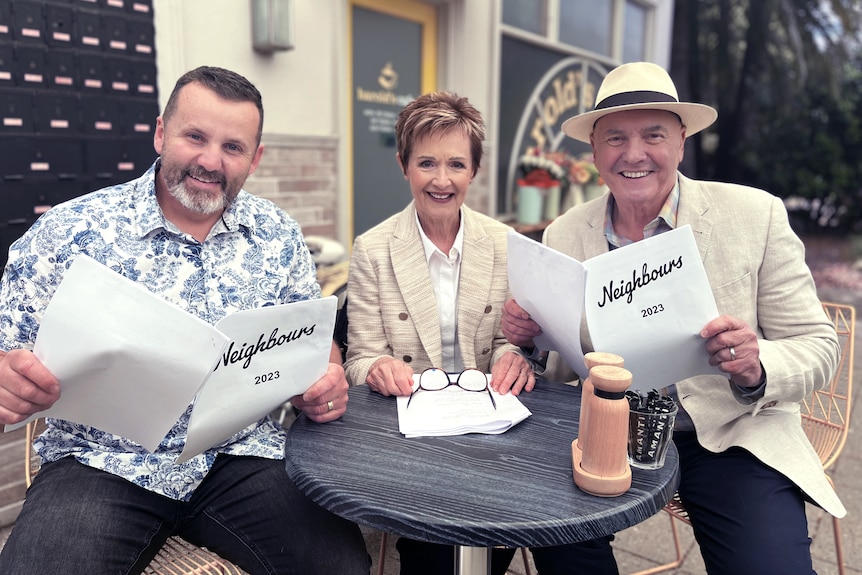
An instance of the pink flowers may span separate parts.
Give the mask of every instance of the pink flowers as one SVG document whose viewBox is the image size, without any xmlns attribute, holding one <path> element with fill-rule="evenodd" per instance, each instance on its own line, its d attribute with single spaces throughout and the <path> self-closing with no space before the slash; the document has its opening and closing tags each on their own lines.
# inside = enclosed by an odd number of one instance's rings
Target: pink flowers
<svg viewBox="0 0 862 575">
<path fill-rule="evenodd" d="M 524 179 L 531 182 L 552 179 L 561 182 L 565 180 L 570 183 L 583 185 L 593 183 L 602 185 L 603 181 L 595 167 L 591 153 L 586 153 L 579 156 L 575 156 L 564 150 L 560 150 L 552 152 L 544 152 L 534 147 L 527 150 L 520 160 L 519 167 L 525 174 Z"/>
</svg>

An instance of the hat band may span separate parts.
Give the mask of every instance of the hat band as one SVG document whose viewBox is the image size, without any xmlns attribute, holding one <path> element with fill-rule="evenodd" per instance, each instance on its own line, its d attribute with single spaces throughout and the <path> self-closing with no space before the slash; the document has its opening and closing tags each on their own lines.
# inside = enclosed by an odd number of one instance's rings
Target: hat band
<svg viewBox="0 0 862 575">
<path fill-rule="evenodd" d="M 653 91 L 631 91 L 613 95 L 606 98 L 596 105 L 595 110 L 600 110 L 609 108 L 635 104 L 660 102 L 679 103 L 677 99 L 667 94 Z"/>
</svg>

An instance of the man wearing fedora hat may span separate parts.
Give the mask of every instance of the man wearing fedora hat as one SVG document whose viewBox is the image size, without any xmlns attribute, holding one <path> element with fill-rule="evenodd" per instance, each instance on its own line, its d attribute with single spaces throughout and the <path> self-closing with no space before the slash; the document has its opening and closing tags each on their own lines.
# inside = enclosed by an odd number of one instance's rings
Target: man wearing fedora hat
<svg viewBox="0 0 862 575">
<path fill-rule="evenodd" d="M 823 312 L 804 255 L 804 246 L 790 227 L 782 200 L 764 191 L 739 185 L 692 180 L 678 172 L 686 137 L 710 126 L 718 115 L 712 107 L 679 101 L 671 76 L 658 65 L 641 62 L 622 65 L 608 73 L 598 90 L 595 109 L 566 120 L 561 127 L 569 137 L 591 144 L 599 172 L 611 193 L 571 209 L 547 227 L 543 242 L 581 261 L 686 224 L 691 226 L 720 314 L 699 332 L 712 363 L 723 375 L 704 375 L 677 382 L 666 389 L 680 406 L 673 437 L 680 456 L 680 496 L 687 509 L 709 574 L 813 574 L 804 502 L 808 499 L 841 518 L 847 512 L 826 479 L 819 460 L 800 426 L 799 401 L 829 382 L 837 363 L 838 344 L 834 329 Z M 512 299 L 504 305 L 503 330 L 510 342 L 532 351 L 541 327 Z M 567 381 L 577 376 L 553 350 L 536 372 L 547 379 Z M 588 332 L 582 325 L 582 341 L 586 351 L 591 347 Z"/>
</svg>

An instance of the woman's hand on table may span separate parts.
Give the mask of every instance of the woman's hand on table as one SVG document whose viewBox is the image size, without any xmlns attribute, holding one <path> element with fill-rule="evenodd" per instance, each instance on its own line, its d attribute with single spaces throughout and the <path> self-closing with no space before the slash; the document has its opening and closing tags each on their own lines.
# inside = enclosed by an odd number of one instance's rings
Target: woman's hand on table
<svg viewBox="0 0 862 575">
<path fill-rule="evenodd" d="M 392 357 L 384 357 L 377 360 L 370 369 L 366 378 L 366 382 L 372 389 L 385 396 L 405 396 L 410 395 L 413 389 L 413 369 L 403 361 Z"/>
<path fill-rule="evenodd" d="M 321 423 L 336 420 L 346 412 L 349 385 L 345 377 L 344 370 L 340 363 L 330 362 L 324 375 L 318 380 L 303 394 L 292 397 L 290 401 L 292 405 L 306 414 L 311 420 Z"/>
<path fill-rule="evenodd" d="M 492 377 L 491 388 L 501 394 L 505 394 L 511 391 L 513 395 L 517 396 L 523 391 L 531 392 L 535 385 L 535 376 L 529 362 L 519 354 L 512 352 L 507 352 L 495 363 L 491 370 Z"/>
</svg>

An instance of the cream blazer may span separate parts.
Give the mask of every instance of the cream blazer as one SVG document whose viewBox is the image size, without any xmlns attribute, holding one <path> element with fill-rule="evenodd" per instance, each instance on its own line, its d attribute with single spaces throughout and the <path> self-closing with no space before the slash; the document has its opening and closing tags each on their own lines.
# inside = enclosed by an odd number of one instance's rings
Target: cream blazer
<svg viewBox="0 0 862 575">
<path fill-rule="evenodd" d="M 350 260 L 348 283 L 348 350 L 344 367 L 348 381 L 353 385 L 364 384 L 371 365 L 381 357 L 389 356 L 403 359 L 417 374 L 426 368 L 439 366 L 442 360 L 441 331 L 438 310 L 426 258 L 417 223 L 415 207 L 412 201 L 406 208 L 355 239 Z M 509 296 L 507 276 L 507 225 L 463 206 L 464 236 L 457 305 L 457 334 L 464 365 L 488 372 L 495 361 L 507 351 L 518 352 L 518 348 L 507 343 L 501 329 L 502 306 Z"/>
<path fill-rule="evenodd" d="M 799 402 L 828 383 L 837 365 L 838 343 L 833 326 L 822 310 L 810 272 L 804 262 L 804 246 L 789 225 L 787 213 L 781 200 L 761 190 L 729 184 L 691 180 L 680 174 L 680 197 L 677 226 L 691 225 L 719 312 L 744 319 L 759 336 L 760 359 L 768 378 L 763 397 L 755 401 L 743 399 L 734 385 L 721 375 L 699 376 L 676 383 L 680 401 L 693 420 L 699 442 L 709 451 L 720 452 L 732 446 L 743 447 L 769 466 L 787 476 L 826 511 L 840 518 L 847 512 L 826 479 L 819 458 L 802 430 Z M 572 208 L 546 228 L 543 242 L 581 261 L 609 251 L 603 229 L 608 193 L 601 198 Z M 577 377 L 556 352 L 551 354 L 544 375 L 547 379 L 567 381 Z M 592 347 L 584 324 L 581 337 L 586 352 Z"/>
</svg>

